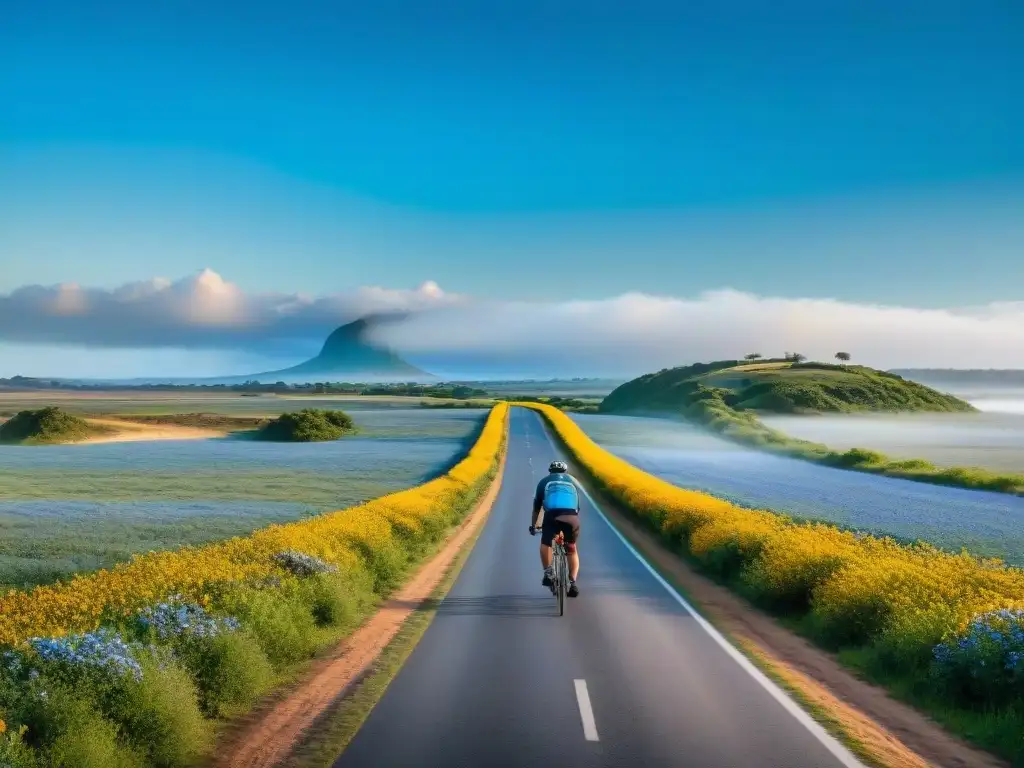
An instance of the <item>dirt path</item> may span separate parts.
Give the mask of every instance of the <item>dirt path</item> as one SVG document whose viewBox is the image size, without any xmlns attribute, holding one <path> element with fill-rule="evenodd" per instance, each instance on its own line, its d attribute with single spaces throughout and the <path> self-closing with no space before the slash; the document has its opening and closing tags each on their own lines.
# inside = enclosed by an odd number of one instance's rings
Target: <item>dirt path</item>
<svg viewBox="0 0 1024 768">
<path fill-rule="evenodd" d="M 301 735 L 348 687 L 362 676 L 397 633 L 406 619 L 432 595 L 461 549 L 484 523 L 500 488 L 504 465 L 503 457 L 497 474 L 486 494 L 434 557 L 420 568 L 408 583 L 391 598 L 363 626 L 326 656 L 317 660 L 303 682 L 271 706 L 258 712 L 227 741 L 221 745 L 214 764 L 219 768 L 271 768 L 285 759 L 298 742 Z"/>
<path fill-rule="evenodd" d="M 649 561 L 678 584 L 707 618 L 753 653 L 777 667 L 784 678 L 802 690 L 809 700 L 824 708 L 875 755 L 883 757 L 887 765 L 897 768 L 1007 768 L 1008 764 L 959 740 L 920 712 L 892 698 L 882 689 L 856 678 L 833 657 L 786 629 L 730 591 L 701 575 L 663 545 L 657 537 L 606 499 L 602 499 L 602 509 L 625 536 L 630 539 Z"/>
<path fill-rule="evenodd" d="M 155 424 L 135 422 L 127 420 L 107 418 L 87 418 L 89 424 L 116 429 L 114 433 L 101 435 L 74 442 L 75 445 L 144 441 L 207 439 L 224 436 L 226 431 L 167 424 Z"/>
</svg>

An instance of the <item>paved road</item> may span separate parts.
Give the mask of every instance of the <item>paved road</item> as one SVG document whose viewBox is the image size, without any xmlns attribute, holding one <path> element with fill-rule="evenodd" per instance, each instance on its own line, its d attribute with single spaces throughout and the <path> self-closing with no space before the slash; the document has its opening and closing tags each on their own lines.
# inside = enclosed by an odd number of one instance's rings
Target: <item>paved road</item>
<svg viewBox="0 0 1024 768">
<path fill-rule="evenodd" d="M 558 452 L 534 413 L 516 407 L 511 413 L 509 450 L 503 483 L 494 509 L 459 577 L 421 641 L 334 768 L 409 766 L 565 766 L 692 766 L 696 768 L 831 768 L 861 765 L 803 714 L 782 694 L 729 652 L 616 534 L 590 502 L 582 510 L 580 597 L 567 603 L 565 617 L 558 617 L 553 596 L 542 587 L 537 538 L 528 536 L 529 506 L 534 486 Z"/>
</svg>

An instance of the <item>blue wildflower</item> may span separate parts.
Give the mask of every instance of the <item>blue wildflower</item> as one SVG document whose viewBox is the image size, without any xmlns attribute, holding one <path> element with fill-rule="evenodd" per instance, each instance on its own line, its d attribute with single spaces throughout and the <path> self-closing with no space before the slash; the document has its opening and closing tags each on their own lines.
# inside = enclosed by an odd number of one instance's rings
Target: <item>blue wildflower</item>
<svg viewBox="0 0 1024 768">
<path fill-rule="evenodd" d="M 62 665 L 75 669 L 100 671 L 119 677 L 130 676 L 136 680 L 142 680 L 142 669 L 135 657 L 132 647 L 121 638 L 119 634 L 107 628 L 102 628 L 94 632 L 58 638 L 34 638 L 28 641 L 43 662 Z"/>
<path fill-rule="evenodd" d="M 138 620 L 143 629 L 152 629 L 160 640 L 167 641 L 182 639 L 211 638 L 225 631 L 236 631 L 240 626 L 238 620 L 232 617 L 221 618 L 212 616 L 200 605 L 181 601 L 180 596 L 174 596 L 170 600 L 142 610 L 138 615 Z"/>
</svg>

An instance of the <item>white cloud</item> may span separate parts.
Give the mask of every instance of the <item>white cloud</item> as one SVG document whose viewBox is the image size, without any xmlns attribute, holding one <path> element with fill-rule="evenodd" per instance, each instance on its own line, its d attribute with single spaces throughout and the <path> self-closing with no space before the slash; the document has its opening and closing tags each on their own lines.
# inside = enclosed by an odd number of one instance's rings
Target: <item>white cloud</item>
<svg viewBox="0 0 1024 768">
<path fill-rule="evenodd" d="M 447 293 L 431 280 L 414 289 L 371 287 L 317 297 L 300 294 L 248 294 L 210 269 L 177 282 L 159 278 L 106 290 L 71 285 L 28 286 L 0 297 L 0 343 L 37 346 L 54 344 L 121 349 L 229 350 L 282 358 L 315 348 L 334 326 L 371 312 L 410 311 L 407 319 L 379 327 L 377 337 L 433 370 L 511 372 L 532 375 L 629 375 L 693 361 L 728 358 L 755 351 L 769 356 L 797 350 L 813 359 L 831 359 L 837 350 L 851 352 L 855 361 L 882 367 L 1024 367 L 1024 302 L 1002 302 L 980 307 L 936 309 L 858 304 L 829 299 L 764 297 L 727 289 L 685 298 L 629 293 L 601 300 L 536 303 L 517 301 L 484 301 Z"/>
<path fill-rule="evenodd" d="M 412 290 L 365 287 L 350 292 L 314 297 L 298 294 L 248 294 L 212 270 L 207 268 L 195 275 L 176 281 L 160 278 L 126 284 L 111 290 L 87 288 L 72 284 L 26 286 L 0 297 L 0 341 L 27 344 L 64 344 L 131 349 L 144 348 L 266 349 L 267 345 L 282 345 L 322 338 L 338 325 L 369 313 L 416 310 L 460 301 L 460 297 L 447 294 L 431 280 Z"/>
</svg>

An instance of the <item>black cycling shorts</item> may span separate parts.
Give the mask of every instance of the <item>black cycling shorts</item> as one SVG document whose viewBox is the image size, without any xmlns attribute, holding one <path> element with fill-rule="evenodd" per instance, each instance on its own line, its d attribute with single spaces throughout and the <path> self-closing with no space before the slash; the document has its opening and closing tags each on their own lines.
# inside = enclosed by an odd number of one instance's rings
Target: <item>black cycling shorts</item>
<svg viewBox="0 0 1024 768">
<path fill-rule="evenodd" d="M 542 536 L 541 541 L 544 545 L 551 546 L 554 537 L 561 531 L 564 535 L 564 539 L 567 545 L 566 550 L 574 551 L 580 529 L 579 515 L 574 511 L 554 510 L 550 512 L 545 511 L 542 526 Z"/>
</svg>

